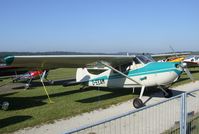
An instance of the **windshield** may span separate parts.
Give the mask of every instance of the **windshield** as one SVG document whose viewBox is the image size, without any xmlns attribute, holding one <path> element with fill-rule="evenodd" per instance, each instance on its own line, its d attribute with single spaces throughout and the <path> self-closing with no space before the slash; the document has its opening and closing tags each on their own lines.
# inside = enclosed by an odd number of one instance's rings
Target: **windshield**
<svg viewBox="0 0 199 134">
<path fill-rule="evenodd" d="M 140 56 L 136 56 L 139 61 L 145 64 L 149 63 L 150 62 L 155 62 L 155 61 L 151 56 L 147 55 L 138 55 Z"/>
</svg>

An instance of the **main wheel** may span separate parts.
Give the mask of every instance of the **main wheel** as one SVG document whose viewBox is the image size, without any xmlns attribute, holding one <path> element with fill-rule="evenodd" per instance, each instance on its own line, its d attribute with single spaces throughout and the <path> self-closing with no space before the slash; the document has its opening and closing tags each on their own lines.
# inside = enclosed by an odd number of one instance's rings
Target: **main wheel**
<svg viewBox="0 0 199 134">
<path fill-rule="evenodd" d="M 30 88 L 30 84 L 25 84 L 25 89 L 23 90 L 26 90 Z"/>
<path fill-rule="evenodd" d="M 136 108 L 140 108 L 144 106 L 145 106 L 141 99 L 137 98 L 136 97 L 133 101 L 133 106 Z"/>
<path fill-rule="evenodd" d="M 167 94 L 165 93 L 164 92 L 164 97 L 167 98 L 169 98 L 173 96 L 173 95 L 172 91 L 168 89 L 167 91 L 166 89 Z"/>
</svg>

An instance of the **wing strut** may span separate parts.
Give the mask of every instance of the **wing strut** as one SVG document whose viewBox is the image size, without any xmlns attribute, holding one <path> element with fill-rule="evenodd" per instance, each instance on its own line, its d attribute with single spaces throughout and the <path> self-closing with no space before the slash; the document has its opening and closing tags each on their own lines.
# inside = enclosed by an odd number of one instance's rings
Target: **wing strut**
<svg viewBox="0 0 199 134">
<path fill-rule="evenodd" d="M 116 69 L 102 61 L 98 62 L 105 66 L 118 73 L 123 76 L 136 83 L 137 84 L 142 86 L 142 84 L 133 79 L 127 75 Z"/>
<path fill-rule="evenodd" d="M 43 86 L 45 92 L 48 98 L 49 103 L 54 103 L 50 98 L 50 97 L 45 86 L 43 81 L 47 72 L 46 70 L 45 70 L 42 75 L 41 78 L 41 82 Z"/>
<path fill-rule="evenodd" d="M 125 77 L 132 81 L 141 86 L 141 90 L 139 98 L 135 98 L 133 101 L 133 104 L 135 108 L 140 108 L 146 105 L 142 102 L 142 100 L 141 99 L 143 95 L 145 88 L 145 86 L 133 79 L 127 75 L 116 69 L 106 63 L 102 61 L 98 62 L 105 66 L 116 72 Z"/>
</svg>

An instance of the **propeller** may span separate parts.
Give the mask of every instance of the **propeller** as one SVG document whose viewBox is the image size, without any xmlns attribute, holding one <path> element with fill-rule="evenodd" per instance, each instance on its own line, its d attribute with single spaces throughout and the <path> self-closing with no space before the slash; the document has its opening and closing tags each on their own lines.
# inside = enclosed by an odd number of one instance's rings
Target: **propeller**
<svg viewBox="0 0 199 134">
<path fill-rule="evenodd" d="M 187 66 L 187 63 L 184 63 L 182 59 L 181 64 L 181 66 L 184 71 L 187 75 L 192 81 L 192 82 L 196 82 L 195 81 Z M 174 53 L 176 56 L 177 57 L 179 57 L 176 52 L 172 46 L 170 46 L 170 48 Z"/>
<path fill-rule="evenodd" d="M 187 63 L 183 63 L 183 61 L 181 65 L 184 71 L 190 79 L 194 82 L 195 82 L 195 81 L 187 66 Z"/>
</svg>

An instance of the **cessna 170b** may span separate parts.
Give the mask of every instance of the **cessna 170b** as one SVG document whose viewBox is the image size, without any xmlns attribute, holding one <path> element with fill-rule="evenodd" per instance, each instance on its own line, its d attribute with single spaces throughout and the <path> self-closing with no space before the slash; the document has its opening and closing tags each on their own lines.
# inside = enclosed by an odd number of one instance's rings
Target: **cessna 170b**
<svg viewBox="0 0 199 134">
<path fill-rule="evenodd" d="M 142 99 L 143 94 L 146 87 L 153 87 L 155 86 L 160 88 L 164 93 L 164 97 L 172 97 L 172 92 L 166 87 L 169 85 L 178 80 L 182 72 L 185 71 L 189 77 L 193 80 L 193 79 L 190 73 L 186 68 L 186 64 L 179 62 L 156 62 L 152 57 L 145 55 L 124 55 L 126 56 L 118 55 L 48 55 L 38 56 L 9 56 L 4 59 L 7 65 L 11 65 L 17 67 L 24 66 L 30 69 L 42 70 L 46 70 L 58 68 L 77 68 L 76 77 L 76 83 L 81 83 L 81 84 L 93 87 L 98 87 L 121 88 L 142 88 L 140 93 L 139 98 L 134 99 L 133 104 L 135 108 L 139 108 L 144 106 L 144 104 L 141 99 Z M 46 71 L 44 71 L 41 81 L 43 84 L 43 81 Z M 96 71 L 98 73 L 91 73 L 90 70 Z M 48 97 L 49 97 L 44 85 L 43 85 L 45 90 Z"/>
</svg>

